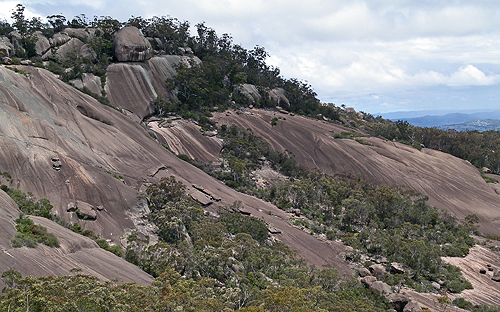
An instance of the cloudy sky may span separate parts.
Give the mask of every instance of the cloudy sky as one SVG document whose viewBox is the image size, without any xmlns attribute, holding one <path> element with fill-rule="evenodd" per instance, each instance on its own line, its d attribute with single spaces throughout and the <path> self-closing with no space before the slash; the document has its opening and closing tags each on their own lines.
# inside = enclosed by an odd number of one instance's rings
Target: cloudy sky
<svg viewBox="0 0 500 312">
<path fill-rule="evenodd" d="M 97 0 L 25 0 L 26 16 L 44 16 L 61 13 L 69 19 L 82 13 L 89 17 L 107 15 L 125 22 L 132 15 L 146 18 L 165 15 L 188 21 L 193 25 L 203 21 L 219 33 L 230 33 L 236 42 L 248 49 L 263 45 L 270 54 L 269 64 L 279 67 L 283 76 L 287 78 L 295 77 L 309 82 L 323 102 L 349 106 L 372 114 L 397 111 L 440 110 L 500 109 L 500 0 L 463 1 L 459 0 L 382 0 L 360 1 L 332 0 L 156 0 L 125 0 L 119 1 Z M 10 16 L 18 1 L 0 1 L 0 17 L 10 22 Z"/>
</svg>

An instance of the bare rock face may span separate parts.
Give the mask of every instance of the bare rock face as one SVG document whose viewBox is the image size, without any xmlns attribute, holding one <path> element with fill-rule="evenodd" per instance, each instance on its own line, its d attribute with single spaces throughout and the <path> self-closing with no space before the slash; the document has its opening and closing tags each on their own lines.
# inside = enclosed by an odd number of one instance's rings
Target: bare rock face
<svg viewBox="0 0 500 312">
<path fill-rule="evenodd" d="M 277 104 L 279 106 L 285 109 L 287 109 L 290 107 L 290 103 L 286 96 L 285 95 L 285 90 L 281 88 L 276 88 L 269 91 L 269 95 Z"/>
<path fill-rule="evenodd" d="M 422 311 L 422 309 L 418 304 L 416 301 L 411 301 L 404 307 L 403 312 L 418 312 Z"/>
<path fill-rule="evenodd" d="M 500 282 L 500 270 L 496 270 L 491 279 L 496 282 Z"/>
<path fill-rule="evenodd" d="M 102 91 L 101 81 L 100 77 L 93 75 L 95 74 L 87 73 L 83 73 L 81 79 L 77 79 L 71 80 L 70 81 L 75 87 L 81 90 L 85 87 L 92 92 L 96 94 L 100 95 Z"/>
<path fill-rule="evenodd" d="M 37 54 L 38 55 L 42 55 L 50 48 L 50 44 L 49 40 L 40 32 L 39 31 L 35 32 L 35 34 L 37 36 L 37 40 L 35 44 L 35 50 Z"/>
<path fill-rule="evenodd" d="M 131 62 L 145 61 L 149 60 L 152 56 L 152 49 L 151 45 L 147 39 L 140 33 L 139 29 L 133 26 L 127 26 L 118 31 L 114 39 L 113 44 L 116 60 L 123 62 Z"/>
<path fill-rule="evenodd" d="M 0 57 L 7 57 L 12 56 L 14 51 L 14 47 L 10 41 L 7 37 L 0 37 Z"/>
<path fill-rule="evenodd" d="M 124 109 L 133 113 L 141 119 L 152 114 L 152 109 L 149 104 L 157 98 L 158 94 L 167 95 L 169 92 L 166 87 L 165 80 L 172 77 L 176 74 L 175 67 L 180 63 L 189 64 L 190 60 L 197 62 L 202 62 L 195 57 L 171 55 L 154 56 L 146 62 L 128 63 L 114 63 L 107 67 L 105 90 L 111 105 Z"/>
<path fill-rule="evenodd" d="M 126 214 L 134 208 L 140 193 L 136 190 L 149 183 L 156 183 L 163 177 L 173 176 L 186 185 L 198 185 L 213 198 L 212 211 L 219 205 L 229 206 L 235 201 L 242 201 L 247 211 L 257 218 L 261 218 L 282 232 L 279 236 L 280 241 L 299 251 L 299 255 L 318 267 L 329 263 L 342 274 L 352 274 L 350 267 L 341 258 L 345 248 L 341 243 L 335 242 L 326 243 L 289 224 L 287 213 L 262 200 L 234 191 L 197 168 L 175 156 L 151 138 L 144 128 L 133 120 L 59 80 L 54 74 L 36 67 L 18 66 L 31 74 L 30 78 L 0 66 L 0 88 L 5 100 L 0 102 L 0 168 L 12 175 L 12 187 L 31 192 L 37 198 L 47 198 L 54 207 L 54 212 L 68 222 L 83 222 L 76 219 L 75 213 L 68 212 L 68 203 L 78 200 L 105 208 L 89 208 L 98 215 L 96 220 L 86 223 L 85 228 L 93 231 L 98 235 L 117 243 L 128 229 L 135 229 L 137 223 Z M 123 281 L 138 281 L 136 272 L 110 259 L 122 260 L 103 250 L 97 249 L 95 243 L 89 242 L 91 249 L 74 254 L 79 263 L 57 261 L 55 265 L 44 263 L 48 253 L 56 259 L 70 259 L 58 250 L 51 251 L 45 246 L 39 246 L 35 252 L 23 248 L 9 251 L 10 240 L 15 234 L 12 218 L 8 219 L 10 226 L 0 224 L 0 242 L 5 241 L 7 251 L 16 259 L 0 251 L 0 272 L 15 262 L 22 274 L 59 275 L 66 274 L 71 268 L 80 267 L 93 270 L 89 274 L 117 277 L 114 273 L 131 276 Z M 152 90 L 160 90 L 173 65 L 188 57 L 167 56 L 153 58 L 146 63 L 117 63 L 124 69 L 123 75 L 118 72 L 106 85 L 112 85 L 118 99 L 148 103 L 149 99 L 140 101 L 142 94 L 131 94 L 121 87 L 138 76 L 124 74 L 130 69 L 149 74 L 141 77 L 155 77 L 150 80 Z M 70 235 L 71 231 L 53 227 L 44 223 L 48 230 L 58 236 L 59 240 Z M 54 157 L 59 157 L 62 165 L 60 171 L 53 170 Z M 116 179 L 109 171 L 124 176 L 124 181 Z M 16 256 L 27 252 L 22 263 Z M 99 257 L 102 261 L 97 263 L 91 259 Z M 2 218 L 0 204 L 0 223 Z"/>
<path fill-rule="evenodd" d="M 82 274 L 88 274 L 96 276 L 102 280 L 116 279 L 117 283 L 130 282 L 135 282 L 145 285 L 149 284 L 155 279 L 136 266 L 101 248 L 91 239 L 75 233 L 50 220 L 41 217 L 31 216 L 30 218 L 36 224 L 45 227 L 49 233 L 53 233 L 58 239 L 60 244 L 60 248 L 53 248 L 40 244 L 35 248 L 12 248 L 10 241 L 16 234 L 15 219 L 19 217 L 20 211 L 15 203 L 4 191 L 0 190 L 0 251 L 0 273 L 12 269 L 20 272 L 24 276 L 29 274 L 35 276 L 58 275 L 69 275 L 72 268 L 82 268 Z M 0 280 L 0 289 L 6 285 Z"/>
<path fill-rule="evenodd" d="M 57 50 L 56 55 L 63 59 L 67 58 L 70 53 L 74 53 L 78 55 L 81 48 L 84 44 L 81 40 L 76 38 L 71 39 L 65 43 Z"/>
<path fill-rule="evenodd" d="M 235 88 L 235 91 L 244 95 L 248 98 L 251 103 L 255 104 L 255 102 L 261 99 L 261 96 L 258 90 L 255 85 L 249 84 L 241 84 Z"/>
<path fill-rule="evenodd" d="M 72 38 L 65 32 L 59 32 L 54 35 L 53 38 L 49 39 L 51 46 L 58 46 L 63 44 L 69 41 Z"/>
</svg>

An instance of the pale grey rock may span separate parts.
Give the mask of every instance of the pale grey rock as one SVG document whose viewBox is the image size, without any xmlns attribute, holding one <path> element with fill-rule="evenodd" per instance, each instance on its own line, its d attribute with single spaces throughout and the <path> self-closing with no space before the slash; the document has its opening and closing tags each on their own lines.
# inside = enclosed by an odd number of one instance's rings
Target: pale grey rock
<svg viewBox="0 0 500 312">
<path fill-rule="evenodd" d="M 411 301 L 404 307 L 403 312 L 418 312 L 422 311 L 422 309 L 418 304 L 416 301 Z"/>
<path fill-rule="evenodd" d="M 256 86 L 251 84 L 242 84 L 235 87 L 235 91 L 244 95 L 248 98 L 250 102 L 254 104 L 261 99 L 261 96 Z"/>
<path fill-rule="evenodd" d="M 371 275 L 369 270 L 365 268 L 361 268 L 358 270 L 359 276 L 364 277 L 369 276 Z"/>
<path fill-rule="evenodd" d="M 7 37 L 3 36 L 4 37 L 0 37 L 0 57 L 9 57 L 13 55 L 14 53 L 14 47 L 10 41 Z"/>
<path fill-rule="evenodd" d="M 18 31 L 13 31 L 9 33 L 9 34 L 11 38 L 11 42 L 14 48 L 14 49 L 13 53 L 20 52 L 24 52 L 25 50 L 20 43 L 22 38 L 21 37 Z"/>
<path fill-rule="evenodd" d="M 400 263 L 398 263 L 392 262 L 390 268 L 390 272 L 393 274 L 404 274 L 406 271 L 404 265 Z"/>
<path fill-rule="evenodd" d="M 121 62 L 138 62 L 145 61 L 149 60 L 152 56 L 152 50 L 150 42 L 142 35 L 138 28 L 131 26 L 127 26 L 118 31 L 115 36 L 113 43 L 114 50 L 116 59 Z"/>
<path fill-rule="evenodd" d="M 432 282 L 432 284 L 431 284 L 434 289 L 439 290 L 441 289 L 441 285 L 440 284 L 436 282 Z"/>
<path fill-rule="evenodd" d="M 274 89 L 273 89 L 268 92 L 271 99 L 273 99 L 277 104 L 279 106 L 282 108 L 287 109 L 290 107 L 290 103 L 286 96 L 285 95 L 285 90 L 281 88 L 276 88 Z"/>
<path fill-rule="evenodd" d="M 373 276 L 377 277 L 378 279 L 382 279 L 386 274 L 386 270 L 384 266 L 379 264 L 374 264 L 369 267 L 369 269 Z"/>
<path fill-rule="evenodd" d="M 7 65 L 11 65 L 13 64 L 12 59 L 6 56 L 5 56 L 1 58 L 2 62 L 2 64 Z"/>
<path fill-rule="evenodd" d="M 97 217 L 97 212 L 95 208 L 94 210 L 94 206 L 86 202 L 81 201 L 77 201 L 76 204 L 76 212 L 79 218 L 89 220 L 95 220 Z"/>
<path fill-rule="evenodd" d="M 79 55 L 83 58 L 87 58 L 93 61 L 94 61 L 97 59 L 97 55 L 95 51 L 91 48 L 89 44 L 85 44 L 80 48 Z"/>
<path fill-rule="evenodd" d="M 73 38 L 77 38 L 86 43 L 88 43 L 90 39 L 92 39 L 93 38 L 95 33 L 95 29 L 90 28 L 86 29 L 82 28 L 65 28 L 63 32 L 67 34 L 69 36 Z"/>
<path fill-rule="evenodd" d="M 393 293 L 391 287 L 387 284 L 381 281 L 375 281 L 370 287 L 380 292 L 381 295 L 388 295 L 392 293 Z"/>
<path fill-rule="evenodd" d="M 43 55 L 50 47 L 50 43 L 48 39 L 39 31 L 38 31 L 34 33 L 37 37 L 37 40 L 35 44 L 35 50 L 38 56 L 39 55 Z"/>
<path fill-rule="evenodd" d="M 365 277 L 360 280 L 361 282 L 362 283 L 370 287 L 371 287 L 372 284 L 377 281 L 377 278 L 373 276 L 367 276 Z"/>
<path fill-rule="evenodd" d="M 63 32 L 56 33 L 53 37 L 49 39 L 50 45 L 53 47 L 61 45 L 71 40 L 71 38 L 66 32 L 62 31 Z"/>
<path fill-rule="evenodd" d="M 70 80 L 70 83 L 74 85 L 76 88 L 81 90 L 85 87 L 92 92 L 96 94 L 101 95 L 102 91 L 101 81 L 100 77 L 93 75 L 95 74 L 89 73 L 83 73 L 81 79 L 78 79 Z"/>
<path fill-rule="evenodd" d="M 68 58 L 71 54 L 78 55 L 80 54 L 80 50 L 84 44 L 80 39 L 76 38 L 73 38 L 58 48 L 56 54 L 59 58 L 64 59 Z"/>
</svg>

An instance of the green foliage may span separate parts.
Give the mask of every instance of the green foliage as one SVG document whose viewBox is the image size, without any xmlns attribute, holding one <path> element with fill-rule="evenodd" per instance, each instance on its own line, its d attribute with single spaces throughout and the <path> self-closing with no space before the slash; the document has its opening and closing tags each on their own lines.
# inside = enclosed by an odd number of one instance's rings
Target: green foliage
<svg viewBox="0 0 500 312">
<path fill-rule="evenodd" d="M 59 218 L 51 211 L 53 207 L 47 199 L 41 199 L 36 201 L 31 192 L 25 193 L 18 189 L 8 188 L 6 192 L 16 203 L 23 214 L 39 216 L 58 222 Z"/>
<path fill-rule="evenodd" d="M 452 129 L 446 130 L 442 130 L 435 128 L 428 128 L 416 127 L 411 125 L 405 121 L 392 122 L 381 118 L 376 118 L 370 124 L 370 128 L 374 131 L 373 134 L 378 135 L 390 140 L 394 140 L 414 146 L 424 145 L 425 147 L 445 152 L 455 156 L 469 161 L 478 168 L 487 167 L 491 169 L 493 173 L 500 173 L 500 131 L 487 131 L 483 132 L 473 131 L 467 131 L 459 132 Z"/>
<path fill-rule="evenodd" d="M 31 219 L 19 217 L 21 218 L 16 219 L 16 229 L 18 233 L 16 235 L 11 241 L 13 248 L 19 248 L 25 246 L 32 248 L 36 247 L 38 243 L 42 243 L 50 247 L 60 247 L 59 242 L 56 236 L 52 233 L 48 233 L 46 228 L 39 225 L 35 225 Z"/>
<path fill-rule="evenodd" d="M 114 254 L 119 257 L 122 257 L 123 253 L 122 247 L 119 245 L 109 245 L 109 244 L 106 240 L 102 239 L 97 239 L 95 240 L 99 247 L 100 247 Z"/>
<path fill-rule="evenodd" d="M 33 76 L 32 75 L 31 73 L 18 68 L 17 67 L 5 66 L 6 68 L 15 72 L 23 75 L 27 77 Z"/>
<path fill-rule="evenodd" d="M 5 20 L 0 20 L 0 36 L 6 36 L 13 31 L 13 29 L 11 25 L 4 19 Z"/>
<path fill-rule="evenodd" d="M 65 25 L 66 19 L 65 17 L 59 14 L 57 15 L 53 15 L 47 16 L 47 20 L 51 25 L 53 28 L 54 32 L 59 32 L 64 29 Z"/>
<path fill-rule="evenodd" d="M 245 233 L 251 235 L 253 239 L 257 241 L 262 244 L 268 237 L 268 231 L 265 223 L 263 220 L 248 216 L 245 216 L 238 213 L 224 212 L 220 214 L 220 221 L 226 225 L 228 232 L 234 235 L 240 233 Z"/>
<path fill-rule="evenodd" d="M 361 137 L 365 137 L 368 136 L 361 133 L 353 132 L 346 132 L 344 131 L 339 133 L 334 133 L 334 138 L 348 139 L 352 139 Z"/>
<path fill-rule="evenodd" d="M 151 213 L 145 217 L 151 220 L 158 228 L 159 235 L 165 225 L 175 219 L 175 226 L 169 225 L 170 232 L 176 234 L 160 235 L 161 241 L 155 244 L 150 244 L 149 239 L 135 232 L 129 234 L 125 259 L 139 266 L 157 278 L 153 285 L 162 289 L 163 298 L 159 304 L 162 308 L 181 307 L 185 310 L 195 309 L 200 303 L 198 299 L 211 287 L 209 300 L 205 296 L 201 307 L 205 310 L 218 312 L 222 309 L 250 311 L 264 307 L 266 311 L 277 311 L 282 307 L 289 307 L 318 310 L 319 308 L 331 311 L 348 306 L 357 311 L 377 311 L 386 307 L 383 300 L 369 293 L 360 283 L 353 279 L 343 280 L 336 270 L 330 268 L 320 271 L 312 267 L 307 267 L 304 260 L 298 259 L 297 254 L 282 243 L 264 243 L 267 239 L 267 228 L 262 220 L 222 210 L 219 218 L 210 218 L 202 214 L 194 213 L 201 207 L 197 203 L 188 199 L 185 194 L 186 187 L 172 177 L 162 179 L 159 184 L 150 186 L 145 193 L 150 203 Z M 177 292 L 182 289 L 184 299 L 180 303 Z M 237 211 L 240 207 L 238 202 L 230 208 Z M 214 287 L 215 283 L 223 283 L 225 287 Z"/>
</svg>

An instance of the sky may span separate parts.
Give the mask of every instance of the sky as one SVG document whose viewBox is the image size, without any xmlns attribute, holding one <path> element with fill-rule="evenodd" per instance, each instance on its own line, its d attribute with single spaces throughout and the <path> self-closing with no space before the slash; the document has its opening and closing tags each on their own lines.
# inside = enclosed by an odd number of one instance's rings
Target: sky
<svg viewBox="0 0 500 312">
<path fill-rule="evenodd" d="M 373 114 L 398 111 L 500 109 L 500 0 L 463 1 L 459 0 L 373 0 L 369 1 L 319 0 L 127 0 L 118 1 L 98 0 L 26 0 L 21 2 L 26 7 L 25 15 L 45 18 L 49 15 L 62 14 L 68 19 L 83 13 L 88 17 L 109 16 L 124 22 L 133 15 L 148 18 L 155 16 L 171 16 L 194 25 L 203 21 L 220 34 L 229 33 L 235 42 L 250 50 L 257 45 L 264 47 L 270 55 L 266 63 L 279 68 L 283 77 L 308 81 L 322 102 L 350 107 Z M 10 17 L 18 1 L 0 1 L 0 18 L 11 22 Z"/>
</svg>

